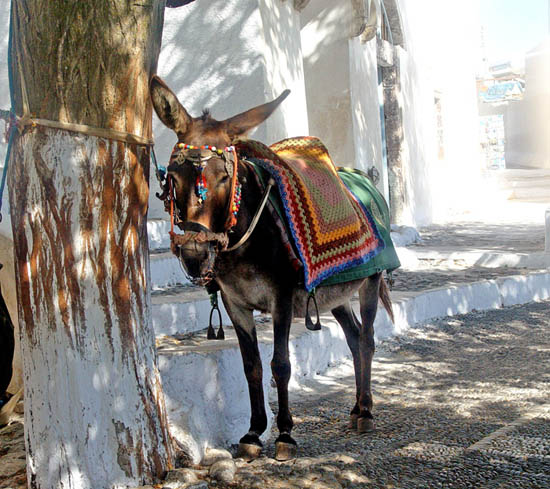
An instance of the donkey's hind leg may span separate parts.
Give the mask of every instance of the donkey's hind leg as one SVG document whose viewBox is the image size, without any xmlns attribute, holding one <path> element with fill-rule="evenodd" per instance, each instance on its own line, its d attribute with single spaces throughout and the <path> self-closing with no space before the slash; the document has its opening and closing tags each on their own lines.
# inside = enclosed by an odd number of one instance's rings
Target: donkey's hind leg
<svg viewBox="0 0 550 489">
<path fill-rule="evenodd" d="M 353 359 L 356 385 L 356 402 L 350 414 L 350 428 L 357 428 L 357 421 L 359 414 L 359 400 L 361 381 L 361 363 L 359 343 L 359 338 L 361 325 L 357 319 L 352 309 L 349 300 L 348 302 L 336 308 L 331 311 L 334 316 L 342 328 L 345 335 L 348 346 L 352 354 Z"/>
<path fill-rule="evenodd" d="M 359 343 L 361 370 L 361 374 L 358 400 L 359 410 L 357 424 L 357 428 L 360 433 L 370 431 L 374 429 L 374 424 L 372 412 L 373 402 L 371 388 L 371 372 L 372 360 L 375 352 L 374 331 L 373 325 L 377 310 L 382 273 L 378 273 L 369 277 L 360 288 L 359 293 L 361 320 L 361 327 L 359 337 Z"/>
</svg>

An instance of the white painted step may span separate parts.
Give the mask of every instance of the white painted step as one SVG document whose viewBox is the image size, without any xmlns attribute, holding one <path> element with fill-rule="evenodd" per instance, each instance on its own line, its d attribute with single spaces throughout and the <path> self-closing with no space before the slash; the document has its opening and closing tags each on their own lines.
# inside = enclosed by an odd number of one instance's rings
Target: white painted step
<svg viewBox="0 0 550 489">
<path fill-rule="evenodd" d="M 166 250 L 170 248 L 170 239 L 169 235 L 170 227 L 170 223 L 168 219 L 148 219 L 147 226 L 149 242 L 149 250 Z"/>
<path fill-rule="evenodd" d="M 250 414 L 248 389 L 242 365 L 242 360 L 235 333 L 231 326 L 225 329 L 226 340 L 206 340 L 204 335 L 184 340 L 164 336 L 157 339 L 161 375 L 171 433 L 192 457 L 194 463 L 199 463 L 208 447 L 228 446 L 237 442 L 248 430 Z M 310 377 L 325 370 L 329 364 L 341 361 L 349 352 L 342 332 L 335 319 L 323 318 L 323 330 L 313 332 L 306 329 L 303 322 L 292 323 L 290 353 L 293 366 L 291 388 L 299 386 L 300 378 Z M 264 391 L 266 395 L 266 411 L 268 415 L 268 427 L 264 435 L 269 436 L 273 415 L 267 402 L 271 388 L 271 372 L 270 363 L 273 353 L 273 339 L 272 326 L 270 322 L 258 325 L 258 340 L 262 358 Z"/>
<path fill-rule="evenodd" d="M 237 340 L 232 328 L 225 328 L 226 341 L 206 340 L 204 333 L 183 339 L 166 336 L 157 337 L 159 361 L 171 434 L 185 447 L 195 463 L 200 461 L 208 447 L 228 446 L 237 442 L 248 428 L 250 412 L 247 387 Z M 415 293 L 392 293 L 396 324 L 391 323 L 385 310 L 380 307 L 374 325 L 377 340 L 400 334 L 412 327 L 435 318 L 467 313 L 473 310 L 488 310 L 550 297 L 550 273 L 535 273 L 525 276 L 514 276 Z M 304 380 L 324 371 L 329 366 L 350 356 L 342 330 L 331 316 L 322 316 L 322 331 L 308 331 L 301 320 L 293 323 L 290 338 L 290 354 L 292 365 L 291 390 L 298 390 Z M 262 357 L 264 391 L 268 400 L 271 388 L 272 325 L 261 315 L 257 318 L 259 347 Z M 266 401 L 266 408 L 270 427 L 273 416 Z M 354 310 L 358 313 L 358 303 L 353 301 Z"/>
<path fill-rule="evenodd" d="M 208 327 L 211 305 L 209 295 L 203 287 L 188 285 L 152 291 L 152 317 L 154 330 L 156 335 L 182 335 L 203 330 Z M 227 325 L 231 323 L 219 294 L 218 304 L 222 317 L 222 324 Z M 217 329 L 218 321 L 216 312 L 213 319 L 213 324 Z"/>
<path fill-rule="evenodd" d="M 154 252 L 150 253 L 151 288 L 153 291 L 177 285 L 186 285 L 190 283 L 184 271 L 180 262 L 171 251 L 165 251 L 163 252 Z"/>
</svg>

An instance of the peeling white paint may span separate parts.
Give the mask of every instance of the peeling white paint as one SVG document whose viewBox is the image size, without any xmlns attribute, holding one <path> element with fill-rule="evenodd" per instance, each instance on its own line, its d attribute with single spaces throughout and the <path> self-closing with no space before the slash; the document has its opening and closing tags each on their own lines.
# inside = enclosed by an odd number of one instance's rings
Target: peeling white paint
<svg viewBox="0 0 550 489">
<path fill-rule="evenodd" d="M 97 139 L 49 130 L 41 137 L 40 150 L 43 161 L 32 160 L 39 143 L 32 132 L 24 135 L 18 145 L 18 159 L 10 168 L 10 189 L 13 209 L 25 205 L 18 187 L 21 176 L 28 175 L 28 203 L 12 214 L 15 229 L 24 229 L 29 251 L 37 244 L 36 252 L 48 262 L 38 264 L 38 275 L 34 274 L 30 255 L 22 256 L 18 247 L 19 260 L 30 279 L 30 304 L 19 289 L 25 385 L 25 421 L 29 475 L 51 487 L 72 488 L 125 487 L 141 482 L 138 466 L 144 465 L 144 474 L 155 472 L 154 459 L 167 460 L 166 439 L 159 421 L 165 416 L 150 317 L 150 300 L 144 272 L 148 258 L 147 242 L 133 249 L 123 246 L 131 242 L 123 234 L 123 224 L 127 216 L 119 210 L 138 204 L 130 201 L 128 195 L 114 195 L 119 200 L 110 219 L 113 225 L 102 244 L 101 229 L 101 208 L 86 201 L 86 191 L 92 190 L 100 201 L 104 189 L 104 169 L 95 164 L 99 159 Z M 129 289 L 130 296 L 122 315 L 116 306 L 133 280 L 139 281 L 137 290 Z M 54 222 L 55 215 L 63 216 L 69 229 L 66 243 L 58 232 L 62 224 Z M 47 176 L 58 194 L 46 194 L 40 174 Z M 127 165 L 133 159 L 129 151 L 120 169 L 122 175 L 135 170 Z M 129 180 L 114 175 L 115 190 L 120 193 Z M 123 290 L 114 289 L 111 274 L 121 273 Z M 118 263 L 111 254 L 115 241 L 120 243 L 122 254 Z M 91 211 L 89 229 L 81 213 L 81 207 Z M 24 308 L 32 307 L 31 325 L 26 319 Z M 97 270 L 103 266 L 107 275 L 98 282 Z M 145 228 L 144 215 L 132 225 Z M 111 146 L 111 157 L 116 158 L 116 144 Z M 68 250 L 73 252 L 74 264 L 68 261 Z M 91 236 L 88 243 L 83 237 L 87 233 Z M 117 426 L 125 428 L 117 434 Z M 106 251 L 100 252 L 103 243 Z M 52 273 L 47 279 L 42 275 Z"/>
</svg>

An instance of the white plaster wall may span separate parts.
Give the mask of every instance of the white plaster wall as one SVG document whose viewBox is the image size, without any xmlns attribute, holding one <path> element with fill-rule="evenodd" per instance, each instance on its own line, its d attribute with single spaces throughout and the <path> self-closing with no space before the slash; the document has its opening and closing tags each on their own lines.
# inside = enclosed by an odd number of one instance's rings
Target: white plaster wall
<svg viewBox="0 0 550 489">
<path fill-rule="evenodd" d="M 356 161 L 352 115 L 352 106 L 350 72 L 350 55 L 349 40 L 350 2 L 346 1 L 337 2 L 326 0 L 318 0 L 309 3 L 302 13 L 302 23 L 301 34 L 308 115 L 310 135 L 320 138 L 327 147 L 335 163 L 342 166 L 354 166 Z"/>
<path fill-rule="evenodd" d="M 299 33 L 299 14 L 292 8 L 292 2 L 277 0 L 214 0 L 206 2 L 201 1 L 176 9 L 166 9 L 162 48 L 159 60 L 158 73 L 176 93 L 191 115 L 199 116 L 204 108 L 210 108 L 214 118 L 221 120 L 273 99 L 286 88 L 291 88 L 291 94 L 268 120 L 251 133 L 250 137 L 268 143 L 290 136 L 308 134 L 308 129 Z M 159 162 L 166 162 L 176 139 L 174 134 L 163 126 L 155 115 L 154 120 L 154 132 L 156 143 L 156 152 Z M 152 194 L 149 217 L 166 217 L 160 202 Z M 155 181 L 151 188 L 158 188 Z"/>
<path fill-rule="evenodd" d="M 437 158 L 435 114 L 433 106 L 433 89 L 427 88 L 423 76 L 421 69 L 407 51 L 397 48 L 396 62 L 399 63 L 401 91 L 400 104 L 402 109 L 403 139 L 402 157 L 403 161 L 403 175 L 405 182 L 405 207 L 400 224 L 418 226 L 432 222 L 434 209 L 433 194 L 436 190 L 432 172 L 436 164 Z"/>
<path fill-rule="evenodd" d="M 0 57 L 3 61 L 0 65 L 0 109 L 9 110 L 11 104 L 10 100 L 8 76 L 8 66 L 7 62 L 8 56 L 9 25 L 10 3 L 8 0 L 0 2 Z M 9 215 L 9 204 L 6 190 L 4 193 L 2 206 L 3 222 L 0 223 L 0 235 L 12 237 L 10 220 L 5 218 Z M 0 119 L 0 177 L 4 167 L 7 145 L 3 137 L 4 131 L 4 121 Z"/>
<path fill-rule="evenodd" d="M 405 224 L 421 225 L 451 217 L 456 213 L 479 206 L 485 196 L 481 186 L 481 167 L 479 155 L 478 124 L 475 85 L 475 67 L 478 51 L 478 31 L 477 5 L 475 0 L 465 0 L 458 9 L 452 0 L 400 0 L 399 4 L 407 48 L 406 52 L 398 48 L 398 54 L 401 71 L 407 188 L 408 210 Z M 436 90 L 441 95 L 445 158 L 438 160 L 436 138 L 436 120 L 434 97 Z"/>
<path fill-rule="evenodd" d="M 376 42 L 375 38 L 366 43 L 362 43 L 359 38 L 353 38 L 349 42 L 350 76 L 351 104 L 355 154 L 355 167 L 366 172 L 373 164 L 380 173 L 380 180 L 377 185 L 382 194 L 387 187 L 387 172 L 383 170 L 382 141 L 380 114 L 378 84 Z"/>
<path fill-rule="evenodd" d="M 291 90 L 291 94 L 265 123 L 265 142 L 271 143 L 292 136 L 309 135 L 300 32 L 300 15 L 293 7 L 293 2 L 289 0 L 260 0 L 259 4 L 263 30 L 263 45 L 265 60 L 265 101 L 273 99 L 287 88 Z"/>
</svg>

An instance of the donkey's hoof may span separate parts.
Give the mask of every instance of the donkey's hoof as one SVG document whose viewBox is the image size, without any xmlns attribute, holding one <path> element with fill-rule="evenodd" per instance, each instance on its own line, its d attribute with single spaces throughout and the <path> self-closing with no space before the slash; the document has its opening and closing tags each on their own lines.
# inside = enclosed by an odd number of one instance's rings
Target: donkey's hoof
<svg viewBox="0 0 550 489">
<path fill-rule="evenodd" d="M 374 431 L 375 427 L 373 419 L 366 417 L 358 417 L 357 422 L 357 429 L 358 433 L 365 433 Z"/>
<path fill-rule="evenodd" d="M 290 460 L 296 458 L 297 452 L 297 446 L 296 444 L 281 442 L 276 442 L 275 445 L 276 449 L 275 454 L 275 459 L 278 461 L 285 461 Z"/>
<path fill-rule="evenodd" d="M 358 421 L 359 416 L 356 414 L 352 414 L 350 415 L 349 424 L 349 428 L 352 429 L 357 429 Z"/>
<path fill-rule="evenodd" d="M 246 461 L 249 462 L 256 459 L 261 455 L 262 447 L 252 443 L 239 443 L 236 458 L 241 458 Z"/>
<path fill-rule="evenodd" d="M 278 461 L 284 461 L 292 459 L 296 457 L 297 453 L 297 445 L 294 439 L 287 433 L 283 433 L 275 440 L 275 459 Z"/>
</svg>

